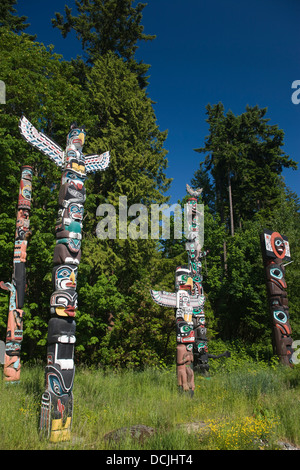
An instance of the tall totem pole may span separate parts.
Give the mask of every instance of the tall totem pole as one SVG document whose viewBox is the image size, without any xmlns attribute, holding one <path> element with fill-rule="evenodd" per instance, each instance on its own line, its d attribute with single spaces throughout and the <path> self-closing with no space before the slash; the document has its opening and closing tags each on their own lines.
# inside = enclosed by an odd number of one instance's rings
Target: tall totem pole
<svg viewBox="0 0 300 470">
<path fill-rule="evenodd" d="M 74 361 L 74 351 L 76 326 L 75 319 L 78 295 L 76 291 L 77 272 L 81 257 L 81 233 L 86 193 L 84 183 L 88 173 L 104 170 L 108 167 L 110 158 L 108 151 L 100 155 L 83 155 L 82 150 L 86 135 L 84 127 L 73 123 L 70 128 L 65 151 L 47 136 L 39 131 L 24 116 L 20 119 L 19 128 L 21 133 L 27 142 L 50 158 L 58 166 L 62 168 L 62 173 L 58 204 L 59 208 L 55 229 L 56 239 L 56 245 L 54 250 L 52 278 L 53 290 L 50 300 L 50 312 L 51 316 L 48 327 L 47 365 L 45 369 L 45 391 L 42 398 L 40 428 L 52 442 L 70 439 L 73 407 L 73 383 L 75 370 Z"/>
<path fill-rule="evenodd" d="M 289 263 L 291 259 L 288 238 L 275 231 L 265 230 L 261 235 L 261 247 L 265 273 L 268 300 L 272 329 L 272 341 L 274 354 L 278 355 L 280 362 L 286 365 L 292 366 L 292 356 L 293 352 L 292 345 L 293 341 L 291 335 L 291 327 L 289 321 L 289 312 L 287 294 L 286 290 L 287 286 L 285 279 L 285 267 L 284 262 Z"/>
<path fill-rule="evenodd" d="M 16 383 L 20 381 L 20 374 L 21 366 L 20 359 L 21 345 L 23 338 L 23 319 L 24 313 L 22 309 L 24 304 L 26 283 L 26 270 L 25 266 L 26 260 L 27 242 L 30 235 L 29 226 L 30 222 L 29 217 L 31 206 L 32 182 L 32 168 L 29 166 L 23 166 L 21 170 L 21 177 L 18 200 L 13 263 L 13 269 L 12 282 L 8 283 L 0 282 L 0 288 L 10 291 L 9 308 L 6 339 L 4 362 L 4 381 L 12 383 Z"/>
<path fill-rule="evenodd" d="M 175 293 L 150 290 L 153 300 L 158 304 L 165 307 L 174 308 L 176 312 L 177 362 L 177 383 L 180 390 L 189 391 L 192 396 L 195 388 L 194 380 L 193 363 L 197 358 L 197 364 L 204 370 L 208 370 L 208 358 L 205 319 L 204 308 L 205 298 L 202 286 L 202 264 L 201 259 L 207 255 L 207 252 L 201 252 L 200 226 L 202 214 L 198 211 L 197 204 L 197 198 L 201 193 L 203 189 L 193 190 L 187 184 L 187 190 L 192 197 L 188 199 L 186 207 L 187 235 L 186 249 L 188 254 L 188 266 L 177 266 L 175 274 Z"/>
</svg>

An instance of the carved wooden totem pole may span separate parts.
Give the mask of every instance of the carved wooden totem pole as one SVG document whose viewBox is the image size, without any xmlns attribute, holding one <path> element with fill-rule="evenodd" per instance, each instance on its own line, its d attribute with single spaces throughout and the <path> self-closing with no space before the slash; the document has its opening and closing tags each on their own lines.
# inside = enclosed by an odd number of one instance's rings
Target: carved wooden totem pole
<svg viewBox="0 0 300 470">
<path fill-rule="evenodd" d="M 287 294 L 286 290 L 287 286 L 285 279 L 285 260 L 288 265 L 291 259 L 288 238 L 276 232 L 268 230 L 264 230 L 264 232 L 261 236 L 261 244 L 262 254 L 265 271 L 266 283 L 269 306 L 272 328 L 272 341 L 274 354 L 278 355 L 280 362 L 283 364 L 292 366 L 292 356 L 293 352 L 292 345 L 293 341 L 291 335 L 291 327 L 289 321 L 289 312 Z"/>
<path fill-rule="evenodd" d="M 202 286 L 202 277 L 201 273 L 202 267 L 201 259 L 206 256 L 207 252 L 201 252 L 200 233 L 200 224 L 202 214 L 199 213 L 197 206 L 197 197 L 201 194 L 202 189 L 194 191 L 187 184 L 187 190 L 192 197 L 188 199 L 186 207 L 187 211 L 186 218 L 188 226 L 188 230 L 186 248 L 188 255 L 188 266 L 177 266 L 175 274 L 175 293 L 171 293 L 163 291 L 155 291 L 151 290 L 151 294 L 154 301 L 160 305 L 175 309 L 176 313 L 177 357 L 177 383 L 180 390 L 189 391 L 192 396 L 195 388 L 194 379 L 193 363 L 197 358 L 197 364 L 204 370 L 208 370 L 208 359 L 204 307 L 205 299 Z"/>
<path fill-rule="evenodd" d="M 14 250 L 13 261 L 13 269 L 12 282 L 8 283 L 0 282 L 0 288 L 10 291 L 9 308 L 6 339 L 4 362 L 4 380 L 7 382 L 15 383 L 20 381 L 20 374 L 21 366 L 20 359 L 21 345 L 23 338 L 23 319 L 24 313 L 22 309 L 24 304 L 26 283 L 26 270 L 25 266 L 26 260 L 27 242 L 30 235 L 29 226 L 29 215 L 31 207 L 32 181 L 32 168 L 29 166 L 23 166 L 21 172 L 21 177 L 18 200 Z"/>
<path fill-rule="evenodd" d="M 83 126 L 77 126 L 76 122 L 71 125 L 67 140 L 67 145 L 65 151 L 48 137 L 39 131 L 23 116 L 19 124 L 20 132 L 27 142 L 50 158 L 57 165 L 62 168 L 62 173 L 58 204 L 59 208 L 55 229 L 56 239 L 53 261 L 54 266 L 52 273 L 53 292 L 50 299 L 50 312 L 51 316 L 48 327 L 47 365 L 45 369 L 45 391 L 42 398 L 40 428 L 52 442 L 70 439 L 73 405 L 73 383 L 75 370 L 74 363 L 74 351 L 76 326 L 75 319 L 77 304 L 76 284 L 78 268 L 81 257 L 81 233 L 86 191 L 84 183 L 88 173 L 104 170 L 109 166 L 109 152 L 99 155 L 83 155 L 82 150 L 86 134 Z"/>
</svg>

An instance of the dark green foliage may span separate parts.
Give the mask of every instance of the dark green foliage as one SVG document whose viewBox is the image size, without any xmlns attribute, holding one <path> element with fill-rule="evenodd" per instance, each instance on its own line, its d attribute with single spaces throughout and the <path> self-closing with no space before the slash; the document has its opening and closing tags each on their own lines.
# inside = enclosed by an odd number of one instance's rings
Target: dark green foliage
<svg viewBox="0 0 300 470">
<path fill-rule="evenodd" d="M 150 298 L 149 287 L 155 283 L 157 266 L 160 258 L 156 248 L 156 240 L 99 240 L 96 236 L 96 227 L 99 220 L 96 216 L 97 205 L 104 202 L 115 205 L 118 224 L 118 208 L 119 196 L 127 196 L 129 206 L 134 203 L 166 202 L 164 194 L 170 182 L 165 176 L 166 152 L 163 146 L 167 133 L 159 131 L 150 99 L 140 87 L 138 77 L 121 58 L 111 52 L 96 60 L 82 86 L 72 63 L 66 62 L 51 49 L 47 50 L 43 45 L 32 41 L 25 35 L 20 36 L 3 28 L 1 34 L 2 77 L 7 88 L 7 104 L 0 109 L 0 143 L 2 171 L 0 177 L 1 204 L 0 219 L 0 245 L 1 249 L 0 280 L 11 281 L 16 209 L 21 166 L 26 163 L 33 166 L 33 197 L 30 221 L 32 235 L 27 252 L 27 286 L 22 354 L 24 359 L 45 358 L 45 352 L 50 296 L 53 289 L 51 283 L 52 259 L 55 243 L 54 228 L 57 215 L 60 172 L 49 159 L 33 149 L 21 138 L 18 128 L 18 120 L 23 113 L 37 127 L 63 147 L 70 123 L 75 120 L 86 125 L 88 135 L 85 153 L 111 151 L 111 165 L 107 172 L 89 177 L 86 183 L 87 195 L 83 232 L 82 253 L 78 279 L 79 307 L 77 317 L 77 361 L 98 362 L 125 365 L 132 362 L 132 357 L 139 356 L 139 365 L 154 363 L 167 353 L 169 332 L 164 331 L 165 321 Z M 8 308 L 8 297 L 4 292 L 1 296 L 0 324 L 1 338 L 5 337 Z M 108 318 L 111 314 L 115 319 L 115 339 L 107 350 L 103 344 L 111 339 L 107 329 Z M 131 318 L 134 326 L 126 340 L 121 340 L 128 331 L 126 318 Z M 160 317 L 151 324 L 153 311 Z M 126 352 L 121 360 L 119 343 Z M 154 327 L 158 338 L 150 341 Z M 140 339 L 136 342 L 131 341 L 134 336 Z"/>
<path fill-rule="evenodd" d="M 66 4 L 65 9 L 65 17 L 60 13 L 55 14 L 56 18 L 52 20 L 52 24 L 60 30 L 64 38 L 73 30 L 76 34 L 77 38 L 81 41 L 82 49 L 86 53 L 87 63 L 94 65 L 97 59 L 101 58 L 110 52 L 126 61 L 128 68 L 138 75 L 139 83 L 143 88 L 146 84 L 146 77 L 144 76 L 147 71 L 149 66 L 141 62 L 137 62 L 134 57 L 135 52 L 138 47 L 138 42 L 143 41 L 152 40 L 156 36 L 143 34 L 144 27 L 140 24 L 142 19 L 142 12 L 146 4 L 139 3 L 135 6 L 132 6 L 134 0 L 76 0 L 77 16 L 72 14 L 72 10 Z"/>
<path fill-rule="evenodd" d="M 286 155 L 282 149 L 283 145 L 284 132 L 275 125 L 268 124 L 269 119 L 266 118 L 267 108 L 260 109 L 257 105 L 253 107 L 247 106 L 245 112 L 236 117 L 231 110 L 225 116 L 223 104 L 207 105 L 208 122 L 210 126 L 210 133 L 205 142 L 205 146 L 195 151 L 207 154 L 204 161 L 195 175 L 193 183 L 197 185 L 203 183 L 207 192 L 204 192 L 204 201 L 220 214 L 222 220 L 230 225 L 230 206 L 232 202 L 233 224 L 231 230 L 241 225 L 243 220 L 250 220 L 256 212 L 263 210 L 265 215 L 269 216 L 281 195 L 280 178 L 283 168 L 297 168 L 297 164 Z M 229 190 L 232 195 L 230 201 Z"/>
<path fill-rule="evenodd" d="M 210 125 L 210 132 L 203 147 L 195 151 L 207 154 L 191 182 L 194 187 L 203 187 L 203 200 L 208 208 L 205 221 L 205 247 L 212 250 L 207 259 L 207 274 L 204 278 L 204 286 L 213 311 L 216 324 L 215 328 L 220 338 L 233 341 L 239 338 L 249 345 L 254 344 L 260 345 L 261 355 L 269 350 L 271 334 L 259 237 L 264 228 L 278 231 L 289 238 L 293 263 L 286 267 L 290 316 L 294 340 L 299 337 L 299 282 L 296 278 L 299 267 L 300 206 L 298 198 L 284 185 L 281 175 L 283 168 L 297 169 L 297 164 L 282 151 L 284 133 L 275 125 L 270 125 L 266 117 L 267 109 L 247 107 L 243 114 L 236 116 L 230 111 L 225 115 L 223 104 L 207 105 L 208 121 Z M 216 233 L 220 233 L 216 241 Z"/>
<path fill-rule="evenodd" d="M 7 98 L 6 103 L 0 110 L 0 136 L 1 165 L 0 182 L 1 212 L 1 254 L 0 279 L 6 282 L 11 280 L 14 236 L 18 193 L 22 165 L 27 164 L 33 166 L 33 185 L 32 206 L 30 216 L 30 225 L 32 233 L 27 252 L 27 289 L 25 310 L 23 355 L 32 357 L 44 354 L 45 339 L 49 317 L 49 299 L 52 291 L 51 280 L 53 250 L 55 245 L 54 228 L 57 212 L 57 206 L 60 172 L 49 159 L 33 149 L 21 138 L 18 127 L 18 121 L 23 113 L 35 125 L 64 147 L 70 123 L 74 118 L 89 123 L 84 104 L 86 100 L 83 92 L 78 85 L 77 79 L 73 77 L 73 66 L 60 61 L 61 57 L 48 50 L 41 44 L 33 42 L 25 35 L 19 36 L 2 28 L 0 45 L 2 61 L 2 78 L 6 85 Z M 8 295 L 1 305 L 1 325 L 5 324 L 8 311 Z M 4 338 L 4 330 L 1 330 L 1 338 Z"/>
<path fill-rule="evenodd" d="M 8 27 L 11 31 L 16 32 L 20 32 L 25 30 L 29 25 L 24 23 L 28 18 L 26 16 L 18 17 L 17 14 L 17 10 L 13 7 L 17 4 L 17 0 L 2 0 L 0 4 L 0 27 Z"/>
<path fill-rule="evenodd" d="M 2 3 L 4 21 L 0 29 L 1 78 L 6 84 L 6 104 L 0 106 L 0 149 L 1 161 L 0 184 L 0 280 L 11 281 L 16 210 L 21 167 L 24 163 L 33 166 L 33 197 L 30 221 L 32 233 L 27 252 L 27 285 L 22 352 L 22 360 L 45 359 L 51 285 L 52 259 L 55 243 L 54 228 L 57 215 L 60 172 L 49 159 L 33 149 L 19 136 L 18 121 L 23 112 L 33 124 L 63 147 L 70 123 L 75 120 L 89 130 L 84 153 L 99 153 L 109 150 L 111 154 L 111 165 L 105 172 L 90 176 L 86 181 L 87 197 L 85 205 L 81 261 L 78 278 L 79 307 L 76 318 L 77 327 L 75 360 L 79 363 L 99 364 L 116 368 L 137 368 L 174 364 L 176 344 L 174 310 L 157 306 L 150 297 L 149 289 L 173 291 L 175 267 L 187 263 L 184 239 L 173 239 L 174 220 L 171 219 L 171 239 L 153 241 L 150 236 L 150 205 L 167 203 L 165 193 L 171 182 L 165 175 L 167 160 L 164 146 L 166 135 L 157 125 L 152 103 L 145 90 L 147 65 L 136 63 L 134 56 L 138 41 L 153 39 L 143 33 L 141 22 L 144 3 L 133 7 L 131 0 L 100 0 L 90 2 L 77 0 L 77 17 L 66 7 L 66 19 L 57 13 L 53 24 L 61 29 L 65 37 L 73 28 L 87 53 L 86 62 L 79 59 L 69 62 L 22 32 L 25 18 L 18 19 L 13 9 L 14 1 Z M 204 146 L 196 151 L 207 154 L 191 182 L 194 187 L 203 187 L 202 200 L 205 204 L 205 230 L 204 249 L 210 252 L 203 262 L 203 284 L 207 299 L 205 307 L 211 352 L 224 352 L 229 342 L 238 350 L 269 360 L 271 338 L 259 238 L 262 228 L 277 230 L 289 238 L 293 262 L 286 270 L 291 321 L 294 340 L 300 334 L 299 236 L 300 232 L 299 201 L 284 185 L 281 178 L 282 168 L 296 168 L 296 163 L 282 152 L 284 133 L 278 127 L 269 125 L 266 116 L 267 110 L 249 106 L 239 117 L 230 112 L 225 115 L 223 104 L 207 107 L 210 132 Z M 128 206 L 143 203 L 148 209 L 148 239 L 119 238 L 119 199 L 126 196 Z M 97 239 L 96 229 L 100 219 L 96 214 L 98 206 L 104 203 L 112 204 L 116 212 L 116 239 Z M 8 308 L 8 296 L 4 291 L 0 296 L 0 340 L 5 337 Z M 113 316 L 114 327 L 108 331 L 107 324 Z M 138 209 L 136 215 L 128 218 L 127 227 L 139 214 Z M 186 200 L 186 195 L 181 202 L 182 208 Z"/>
</svg>

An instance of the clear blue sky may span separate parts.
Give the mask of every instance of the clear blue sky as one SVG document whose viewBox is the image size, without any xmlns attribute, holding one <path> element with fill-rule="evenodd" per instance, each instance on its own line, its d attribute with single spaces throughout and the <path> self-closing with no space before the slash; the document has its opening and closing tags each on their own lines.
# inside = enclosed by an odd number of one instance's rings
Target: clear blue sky
<svg viewBox="0 0 300 470">
<path fill-rule="evenodd" d="M 166 175 L 174 179 L 169 193 L 172 204 L 185 195 L 185 184 L 190 182 L 203 156 L 193 150 L 204 145 L 204 138 L 208 133 L 205 110 L 207 104 L 223 103 L 227 112 L 230 108 L 236 115 L 244 112 L 247 104 L 253 106 L 267 107 L 270 124 L 276 124 L 285 131 L 284 151 L 299 163 L 298 171 L 285 170 L 283 174 L 287 185 L 300 196 L 300 160 L 299 150 L 300 128 L 300 104 L 296 105 L 292 103 L 292 83 L 300 78 L 300 0 L 149 0 L 144 10 L 142 23 L 147 34 L 155 34 L 157 39 L 140 45 L 136 57 L 151 65 L 148 92 L 151 99 L 156 102 L 154 107 L 159 127 L 169 132 L 165 147 L 168 151 L 169 166 Z M 55 52 L 60 53 L 68 60 L 81 54 L 80 44 L 73 34 L 63 39 L 58 29 L 53 29 L 50 21 L 56 11 L 63 13 L 65 4 L 74 5 L 74 0 L 53 0 L 48 2 L 37 0 L 20 0 L 17 9 L 19 15 L 26 15 L 31 25 L 25 32 L 37 34 L 37 40 L 46 44 L 55 44 Z"/>
</svg>

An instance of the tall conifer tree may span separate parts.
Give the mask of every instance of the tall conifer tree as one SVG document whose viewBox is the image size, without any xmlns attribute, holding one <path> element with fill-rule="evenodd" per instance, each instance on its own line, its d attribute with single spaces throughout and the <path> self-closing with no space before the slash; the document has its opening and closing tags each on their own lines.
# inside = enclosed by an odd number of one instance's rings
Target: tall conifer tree
<svg viewBox="0 0 300 470">
<path fill-rule="evenodd" d="M 55 240 L 54 234 L 60 174 L 40 153 L 28 148 L 19 135 L 18 121 L 23 112 L 36 127 L 64 147 L 66 134 L 72 121 L 76 120 L 87 127 L 87 152 L 111 150 L 112 162 L 109 174 L 88 179 L 82 244 L 83 250 L 78 287 L 80 301 L 77 319 L 77 359 L 107 361 L 124 365 L 135 356 L 135 363 L 156 363 L 167 349 L 170 327 L 169 318 L 152 305 L 147 285 L 153 285 L 152 273 L 156 273 L 160 257 L 156 250 L 156 242 L 152 240 L 99 240 L 96 236 L 97 217 L 96 212 L 98 205 L 105 202 L 117 206 L 119 195 L 128 197 L 128 206 L 134 203 L 149 205 L 166 201 L 164 194 L 170 183 L 165 174 L 167 162 L 164 144 L 166 133 L 159 130 L 151 101 L 141 86 L 141 69 L 135 70 L 130 61 L 131 53 L 126 58 L 110 49 L 96 57 L 92 67 L 83 66 L 83 75 L 79 76 L 79 61 L 67 62 L 41 44 L 31 41 L 27 35 L 18 35 L 2 27 L 1 34 L 2 79 L 6 82 L 7 103 L 0 111 L 0 148 L 3 159 L 3 170 L 0 175 L 1 206 L 0 210 L 1 248 L 0 279 L 6 279 L 10 272 L 15 221 L 15 202 L 21 166 L 24 160 L 34 168 L 33 184 L 35 197 L 33 201 L 31 218 L 32 238 L 28 253 L 28 288 L 23 349 L 23 357 L 44 357 L 43 347 L 46 343 L 47 324 L 49 319 L 49 298 L 52 290 L 51 281 L 52 257 Z M 0 296 L 0 326 L 4 332 L 6 325 L 7 299 Z M 115 316 L 115 329 L 107 336 L 107 317 Z M 123 340 L 125 331 L 135 333 Z M 112 356 L 106 354 L 108 342 Z M 120 341 L 124 342 L 121 359 Z M 152 331 L 153 342 L 148 340 Z M 139 354 L 142 343 L 144 352 Z"/>
<path fill-rule="evenodd" d="M 0 27 L 5 27 L 16 33 L 24 31 L 30 24 L 25 22 L 28 18 L 24 16 L 19 17 L 17 14 L 17 10 L 13 7 L 17 5 L 17 0 L 2 0 L 0 4 Z"/>
<path fill-rule="evenodd" d="M 82 48 L 86 55 L 87 64 L 92 65 L 101 57 L 110 52 L 126 61 L 131 71 L 135 72 L 139 78 L 140 87 L 144 87 L 147 84 L 145 75 L 149 67 L 141 61 L 137 62 L 135 59 L 135 52 L 138 47 L 138 42 L 152 40 L 156 36 L 144 34 L 144 28 L 141 23 L 142 17 L 142 12 L 146 4 L 139 3 L 133 7 L 134 0 L 76 0 L 77 15 L 72 14 L 72 9 L 66 5 L 64 15 L 57 13 L 52 21 L 53 26 L 59 28 L 64 38 L 72 31 L 75 31 L 77 37 L 81 42 Z"/>
<path fill-rule="evenodd" d="M 207 201 L 221 216 L 221 220 L 227 223 L 233 235 L 234 228 L 240 226 L 241 222 L 252 218 L 254 214 L 261 210 L 270 214 L 280 197 L 281 190 L 279 184 L 283 168 L 297 169 L 297 164 L 282 150 L 284 133 L 277 125 L 270 125 L 266 116 L 267 108 L 251 107 L 247 105 L 245 113 L 235 116 L 231 110 L 225 114 L 223 103 L 212 106 L 208 104 L 207 109 L 209 128 L 209 134 L 206 139 L 204 147 L 196 149 L 197 152 L 206 154 L 204 161 L 195 175 L 193 182 L 197 186 L 198 182 L 211 180 L 215 193 L 214 201 Z M 210 191 L 209 197 L 213 196 Z M 234 227 L 232 223 L 234 218 Z"/>
<path fill-rule="evenodd" d="M 217 330 L 221 338 L 236 341 L 243 340 L 253 352 L 257 350 L 262 355 L 271 355 L 270 332 L 269 328 L 263 272 L 259 241 L 259 235 L 264 227 L 280 231 L 291 238 L 291 248 L 297 258 L 298 242 L 295 243 L 295 226 L 299 227 L 299 206 L 284 184 L 282 178 L 283 168 L 297 169 L 297 164 L 282 150 L 284 143 L 284 132 L 275 125 L 271 125 L 266 117 L 267 109 L 247 106 L 245 112 L 240 115 L 234 115 L 232 111 L 225 112 L 223 104 L 219 103 L 213 106 L 207 105 L 209 132 L 203 147 L 195 150 L 206 155 L 192 181 L 192 186 L 204 186 L 203 199 L 215 221 L 221 220 L 225 225 L 223 252 L 218 245 L 219 253 L 223 254 L 223 266 L 216 270 L 218 264 L 215 258 L 207 257 L 207 269 L 210 274 L 204 283 L 217 323 Z M 292 328 L 299 323 L 297 309 L 291 309 Z M 291 265 L 287 270 L 293 279 L 296 266 Z M 294 292 L 293 304 L 298 305 L 299 295 Z M 210 224 L 206 224 L 206 233 L 210 239 Z M 234 226 L 232 231 L 231 216 L 233 216 Z M 212 245 L 212 251 L 215 256 L 215 245 Z M 293 216 L 287 216 L 290 211 Z"/>
</svg>

